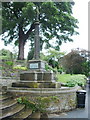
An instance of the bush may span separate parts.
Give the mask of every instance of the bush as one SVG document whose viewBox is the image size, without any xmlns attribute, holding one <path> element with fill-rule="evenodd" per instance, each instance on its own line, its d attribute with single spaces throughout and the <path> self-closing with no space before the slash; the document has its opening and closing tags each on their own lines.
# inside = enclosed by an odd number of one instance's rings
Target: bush
<svg viewBox="0 0 90 120">
<path fill-rule="evenodd" d="M 27 70 L 27 67 L 17 66 L 12 68 L 15 70 Z"/>
<path fill-rule="evenodd" d="M 70 81 L 72 80 L 68 81 L 65 85 L 69 87 L 75 87 L 73 86 L 77 85 L 75 81 Z"/>
<path fill-rule="evenodd" d="M 11 61 L 6 61 L 5 64 L 9 66 L 13 66 L 13 62 Z"/>
<path fill-rule="evenodd" d="M 83 74 L 87 76 L 88 78 L 90 75 L 90 60 L 88 61 L 87 61 L 82 64 L 83 68 Z"/>
<path fill-rule="evenodd" d="M 12 51 L 11 53 L 9 50 L 3 49 L 1 50 L 0 51 L 0 59 L 7 60 L 11 60 L 13 57 Z"/>
<path fill-rule="evenodd" d="M 63 67 L 61 67 L 58 69 L 57 70 L 60 74 L 65 71 Z"/>
<path fill-rule="evenodd" d="M 82 76 L 78 75 L 76 76 L 72 76 L 70 80 L 71 81 L 69 81 L 65 84 L 69 87 L 74 87 L 76 85 L 81 86 L 81 87 L 85 85 L 86 83 L 85 76 L 81 75 Z"/>
<path fill-rule="evenodd" d="M 45 66 L 45 70 L 47 71 L 51 71 L 56 72 L 58 71 L 54 68 L 53 68 L 47 64 Z"/>
</svg>

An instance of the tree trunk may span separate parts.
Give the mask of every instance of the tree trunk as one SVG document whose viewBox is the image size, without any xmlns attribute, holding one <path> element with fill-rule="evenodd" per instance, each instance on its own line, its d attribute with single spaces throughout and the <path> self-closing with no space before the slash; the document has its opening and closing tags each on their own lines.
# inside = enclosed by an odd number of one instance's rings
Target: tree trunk
<svg viewBox="0 0 90 120">
<path fill-rule="evenodd" d="M 25 43 L 29 36 L 32 31 L 35 27 L 34 23 L 33 23 L 30 28 L 27 32 L 28 33 L 24 34 L 23 27 L 21 23 L 18 28 L 19 28 L 19 34 L 18 32 L 19 36 L 19 47 L 18 60 L 24 60 L 24 49 Z"/>
<path fill-rule="evenodd" d="M 18 60 L 24 60 L 24 44 L 25 46 L 24 33 L 22 27 L 22 25 L 19 25 L 19 49 L 18 56 Z"/>
<path fill-rule="evenodd" d="M 25 44 L 23 39 L 19 39 L 19 49 L 18 60 L 24 60 L 24 46 Z"/>
</svg>

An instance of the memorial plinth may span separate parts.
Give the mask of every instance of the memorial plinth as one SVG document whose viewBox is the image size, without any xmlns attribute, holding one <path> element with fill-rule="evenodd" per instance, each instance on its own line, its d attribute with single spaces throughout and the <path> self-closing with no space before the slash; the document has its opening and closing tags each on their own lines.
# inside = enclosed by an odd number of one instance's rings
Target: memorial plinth
<svg viewBox="0 0 90 120">
<path fill-rule="evenodd" d="M 13 83 L 12 86 L 15 87 L 34 88 L 53 88 L 60 87 L 60 83 L 57 83 L 56 80 L 55 73 L 54 73 L 51 71 L 46 71 L 45 68 L 45 62 L 40 60 L 32 60 L 28 61 L 28 69 L 30 70 L 22 72 L 20 74 L 20 82 Z"/>
<path fill-rule="evenodd" d="M 47 63 L 41 60 L 29 60 L 28 63 L 28 68 L 31 70 L 42 70 L 43 71 L 44 70 L 45 72 L 45 63 Z"/>
<path fill-rule="evenodd" d="M 25 71 L 27 72 L 22 72 L 20 75 L 20 80 L 23 81 L 27 81 L 25 80 L 30 81 L 44 82 L 55 82 L 55 76 L 53 72 L 41 71 L 40 72 L 36 71 Z"/>
</svg>

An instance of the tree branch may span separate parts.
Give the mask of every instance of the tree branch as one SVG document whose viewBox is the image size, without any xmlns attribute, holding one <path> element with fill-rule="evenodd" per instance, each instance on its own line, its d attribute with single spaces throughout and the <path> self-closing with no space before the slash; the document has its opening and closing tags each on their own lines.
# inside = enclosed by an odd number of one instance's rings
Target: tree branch
<svg viewBox="0 0 90 120">
<path fill-rule="evenodd" d="M 35 25 L 36 24 L 32 23 L 30 28 L 25 35 L 25 40 L 27 40 L 29 36 L 33 29 L 35 29 Z"/>
<path fill-rule="evenodd" d="M 15 10 L 13 8 L 12 10 L 10 6 L 8 6 L 10 10 L 14 12 L 15 17 L 18 19 L 18 17 Z M 12 14 L 12 13 L 11 12 L 11 14 Z"/>
<path fill-rule="evenodd" d="M 14 14 L 17 19 L 18 19 L 18 17 L 14 9 L 13 10 Z"/>
</svg>

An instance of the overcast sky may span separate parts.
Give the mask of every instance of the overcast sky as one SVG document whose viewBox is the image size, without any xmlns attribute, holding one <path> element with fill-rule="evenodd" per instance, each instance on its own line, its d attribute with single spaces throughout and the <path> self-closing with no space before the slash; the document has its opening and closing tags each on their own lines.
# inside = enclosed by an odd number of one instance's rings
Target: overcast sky
<svg viewBox="0 0 90 120">
<path fill-rule="evenodd" d="M 75 40 L 73 42 L 63 43 L 61 47 L 62 52 L 63 50 L 68 51 L 69 51 L 74 48 L 81 48 L 89 50 L 88 49 L 88 0 L 74 0 L 75 2 L 75 4 L 73 8 L 73 15 L 77 20 L 78 18 L 79 24 L 78 23 L 79 29 L 78 28 L 79 35 L 73 36 L 73 40 Z"/>
<path fill-rule="evenodd" d="M 77 48 L 81 48 L 89 50 L 88 49 L 88 1 L 90 0 L 73 0 L 75 1 L 75 5 L 73 7 L 73 15 L 77 20 L 78 18 L 79 24 L 78 23 L 79 29 L 78 28 L 79 35 L 75 36 L 73 36 L 73 40 L 75 41 L 71 42 L 63 43 L 61 46 L 61 51 L 67 51 L 67 52 L 71 51 L 71 49 Z M 12 47 L 13 49 L 12 45 L 8 45 L 6 48 L 1 40 L 0 41 L 0 49 L 4 48 L 7 49 L 11 50 L 12 52 Z M 26 43 L 25 52 L 25 56 L 26 58 L 27 54 L 29 47 L 28 48 Z"/>
</svg>

